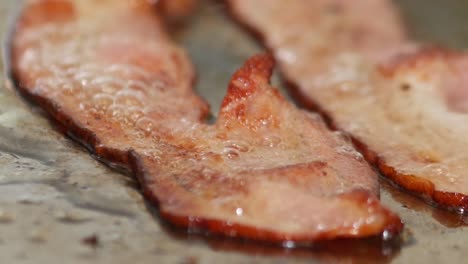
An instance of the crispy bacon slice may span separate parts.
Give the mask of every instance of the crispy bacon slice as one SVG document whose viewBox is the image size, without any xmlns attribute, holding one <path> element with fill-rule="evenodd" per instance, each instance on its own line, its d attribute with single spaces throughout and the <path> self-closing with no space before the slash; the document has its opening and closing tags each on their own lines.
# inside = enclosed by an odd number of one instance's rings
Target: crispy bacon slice
<svg viewBox="0 0 468 264">
<path fill-rule="evenodd" d="M 300 101 L 312 108 L 317 108 L 331 119 L 333 126 L 352 135 L 368 160 L 377 165 L 383 174 L 404 188 L 438 204 L 462 212 L 468 209 L 468 178 L 466 174 L 468 167 L 468 141 L 464 139 L 468 129 L 464 124 L 468 121 L 468 80 L 464 73 L 468 68 L 468 56 L 438 49 L 419 49 L 408 40 L 396 11 L 389 0 L 362 0 L 352 1 L 326 0 L 307 1 L 295 0 L 291 1 L 267 0 L 254 1 L 242 0 L 228 0 L 235 17 L 261 35 L 269 48 L 273 51 L 286 78 L 297 86 L 292 91 Z"/>
<path fill-rule="evenodd" d="M 289 241 L 303 242 L 348 237 L 360 237 L 398 233 L 402 228 L 401 220 L 378 202 L 378 183 L 376 174 L 340 133 L 330 132 L 318 116 L 298 110 L 268 85 L 274 62 L 270 56 L 261 55 L 251 58 L 232 78 L 216 124 L 210 125 L 203 123 L 209 107 L 192 91 L 193 70 L 186 55 L 166 36 L 157 15 L 153 14 L 146 1 L 131 5 L 136 1 L 52 0 L 28 1 L 20 17 L 12 43 L 12 66 L 21 92 L 45 109 L 71 136 L 87 144 L 99 157 L 128 167 L 136 174 L 147 198 L 158 204 L 162 217 L 177 226 L 229 236 L 276 242 Z"/>
</svg>

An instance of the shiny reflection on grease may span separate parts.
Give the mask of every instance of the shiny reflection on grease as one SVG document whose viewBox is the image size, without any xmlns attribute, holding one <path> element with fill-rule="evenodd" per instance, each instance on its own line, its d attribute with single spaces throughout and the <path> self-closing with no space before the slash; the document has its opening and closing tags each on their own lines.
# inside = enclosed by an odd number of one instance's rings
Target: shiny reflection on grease
<svg viewBox="0 0 468 264">
<path fill-rule="evenodd" d="M 285 241 L 279 244 L 270 243 L 237 238 L 231 238 L 212 234 L 202 233 L 202 230 L 194 229 L 187 230 L 175 227 L 161 218 L 159 214 L 159 209 L 145 200 L 145 207 L 151 214 L 153 218 L 160 226 L 163 232 L 172 240 L 190 247 L 205 247 L 209 250 L 219 251 L 225 253 L 233 253 L 245 256 L 247 258 L 263 258 L 268 259 L 273 258 L 282 261 L 293 261 L 337 263 L 389 263 L 399 255 L 401 248 L 411 246 L 415 241 L 410 232 L 406 229 L 398 236 L 385 240 L 383 236 L 360 239 L 343 239 L 304 244 L 299 244 L 292 241 Z"/>
<path fill-rule="evenodd" d="M 451 228 L 456 228 L 468 226 L 468 216 L 464 211 L 464 215 L 456 212 L 451 212 L 444 209 L 438 208 L 427 203 L 421 199 L 406 192 L 401 190 L 385 180 L 381 182 L 381 189 L 386 192 L 390 194 L 394 200 L 401 204 L 402 207 L 431 216 L 439 223 L 446 227 Z"/>
<path fill-rule="evenodd" d="M 228 253 L 234 253 L 242 255 L 249 258 L 251 257 L 272 258 L 288 261 L 315 261 L 331 263 L 390 263 L 399 253 L 402 246 L 406 246 L 412 243 L 411 239 L 407 239 L 400 237 L 385 241 L 380 237 L 373 237 L 365 239 L 345 239 L 305 244 L 298 244 L 293 241 L 285 241 L 280 244 L 271 244 L 263 242 L 223 237 L 206 234 L 196 233 L 188 233 L 184 230 L 175 228 L 167 223 L 162 223 L 164 230 L 170 237 L 179 242 L 192 246 L 196 245 L 201 246 L 206 245 L 213 250 Z"/>
</svg>

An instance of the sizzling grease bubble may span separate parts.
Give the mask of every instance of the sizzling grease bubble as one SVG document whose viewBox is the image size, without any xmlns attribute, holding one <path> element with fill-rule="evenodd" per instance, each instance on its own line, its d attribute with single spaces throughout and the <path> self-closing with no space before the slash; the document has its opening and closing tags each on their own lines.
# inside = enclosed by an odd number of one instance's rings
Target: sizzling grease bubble
<svg viewBox="0 0 468 264">
<path fill-rule="evenodd" d="M 67 84 L 63 86 L 61 90 L 62 92 L 62 94 L 69 96 L 73 96 L 77 93 L 79 92 L 79 88 L 78 90 L 73 84 Z"/>
<path fill-rule="evenodd" d="M 104 77 L 99 77 L 93 80 L 92 80 L 91 84 L 98 86 L 99 86 L 104 93 L 113 94 L 114 94 L 123 89 L 125 83 L 123 80 L 116 78 L 108 76 L 102 76 Z"/>
<path fill-rule="evenodd" d="M 89 110 L 96 109 L 92 106 L 93 105 L 87 102 L 82 102 L 80 103 L 79 104 L 79 109 L 85 111 L 85 110 Z"/>
<path fill-rule="evenodd" d="M 376 221 L 376 216 L 371 216 L 366 219 L 366 224 L 370 225 L 371 224 Z"/>
<path fill-rule="evenodd" d="M 189 216 L 188 219 L 188 227 L 190 232 L 190 229 L 195 227 L 198 219 L 197 218 L 193 216 Z M 192 231 L 194 231 L 193 228 Z"/>
<path fill-rule="evenodd" d="M 228 140 L 225 146 L 225 149 L 232 149 L 237 150 L 241 152 L 245 152 L 249 151 L 250 148 L 247 142 L 239 140 Z"/>
<path fill-rule="evenodd" d="M 318 224 L 317 226 L 317 230 L 320 231 L 325 230 L 327 228 L 326 225 L 322 224 Z"/>
<path fill-rule="evenodd" d="M 147 95 L 147 88 L 149 85 L 144 82 L 140 81 L 131 80 L 127 82 L 127 87 L 134 92 L 136 91 L 137 92 L 143 96 Z"/>
<path fill-rule="evenodd" d="M 96 94 L 92 97 L 92 101 L 93 107 L 100 109 L 106 110 L 107 109 L 112 105 L 114 101 L 112 96 L 106 94 L 102 94 L 102 93 L 100 94 Z"/>
<path fill-rule="evenodd" d="M 293 52 L 289 50 L 285 49 L 282 49 L 276 52 L 278 53 L 276 54 L 279 59 L 289 64 L 292 64 L 296 62 L 297 58 L 296 54 Z"/>
<path fill-rule="evenodd" d="M 130 107 L 142 107 L 143 105 L 141 98 L 145 96 L 141 94 L 136 91 L 121 90 L 116 94 L 116 98 L 115 103 L 119 105 L 122 105 Z"/>
<path fill-rule="evenodd" d="M 280 137 L 276 136 L 267 136 L 263 138 L 264 142 L 264 145 L 271 147 L 275 147 L 279 145 L 282 141 L 282 139 Z"/>
<path fill-rule="evenodd" d="M 243 214 L 243 208 L 237 208 L 236 211 L 236 215 L 238 216 L 242 216 Z"/>
<path fill-rule="evenodd" d="M 114 64 L 106 69 L 106 72 L 111 73 L 115 73 L 116 75 L 131 79 L 147 79 L 151 77 L 151 74 L 139 67 L 127 64 Z"/>
<path fill-rule="evenodd" d="M 354 83 L 349 81 L 345 81 L 338 83 L 336 86 L 340 92 L 345 93 L 347 93 L 353 91 L 355 87 L 354 88 Z"/>
<path fill-rule="evenodd" d="M 202 170 L 202 174 L 204 179 L 209 181 L 210 180 L 218 178 L 219 180 L 218 174 L 219 176 L 219 172 L 215 170 L 208 167 L 204 167 Z"/>
<path fill-rule="evenodd" d="M 66 56 L 57 61 L 58 65 L 59 65 L 63 68 L 75 68 L 79 65 L 80 61 L 80 58 L 77 56 L 71 55 L 67 55 L 69 56 Z"/>
<path fill-rule="evenodd" d="M 90 72 L 94 72 L 101 71 L 102 67 L 93 63 L 84 63 L 79 65 L 79 70 Z M 106 76 L 99 74 L 101 75 L 97 76 L 96 77 L 94 80 L 101 78 L 101 76 Z"/>
<path fill-rule="evenodd" d="M 350 156 L 357 160 L 362 160 L 363 158 L 362 154 L 354 149 L 353 147 L 348 145 L 343 145 L 345 146 L 340 146 L 335 148 L 335 151 L 340 154 Z"/>
<path fill-rule="evenodd" d="M 146 117 L 142 117 L 144 118 L 140 118 L 136 123 L 137 128 L 138 128 L 143 131 L 146 135 L 150 135 L 155 126 L 154 121 Z"/>
<path fill-rule="evenodd" d="M 94 72 L 88 71 L 78 70 L 73 77 L 74 80 L 80 83 L 81 83 L 82 86 L 86 86 L 90 81 L 94 79 L 96 74 Z"/>
<path fill-rule="evenodd" d="M 186 119 L 188 118 L 183 117 L 179 119 L 180 122 L 186 124 L 190 124 L 191 122 L 191 120 Z"/>
<path fill-rule="evenodd" d="M 238 158 L 240 156 L 237 150 L 229 148 L 225 148 L 223 151 L 223 153 L 227 158 L 232 159 Z"/>
<path fill-rule="evenodd" d="M 334 130 L 333 135 L 337 140 L 347 142 L 345 143 L 352 144 L 352 140 L 350 136 L 348 134 L 341 131 L 335 131 Z"/>
<path fill-rule="evenodd" d="M 59 68 L 62 70 L 63 77 L 64 76 L 68 78 L 73 78 L 76 74 L 78 70 L 78 65 L 77 67 L 61 68 L 60 68 L 60 64 L 58 67 Z"/>
<path fill-rule="evenodd" d="M 33 89 L 34 93 L 40 94 L 43 93 L 47 93 L 52 92 L 50 88 L 50 86 L 49 88 L 45 82 L 37 81 L 35 81 Z"/>
<path fill-rule="evenodd" d="M 164 91 L 167 86 L 168 85 L 164 82 L 160 80 L 153 80 L 150 85 L 152 89 L 158 90 L 160 91 Z"/>
<path fill-rule="evenodd" d="M 385 230 L 382 234 L 382 239 L 386 241 L 391 239 L 393 237 L 391 233 L 387 230 Z"/>
<path fill-rule="evenodd" d="M 55 78 L 49 78 L 45 77 L 47 78 L 42 78 L 36 81 L 34 87 L 34 92 L 37 93 L 46 93 L 50 91 L 50 87 L 54 87 L 58 85 L 58 83 L 53 79 Z"/>
<path fill-rule="evenodd" d="M 211 181 L 213 177 L 214 173 L 211 171 L 207 171 L 204 169 L 203 168 L 202 175 L 203 179 L 207 181 Z M 192 160 L 194 165 L 198 163 L 196 160 Z"/>
<path fill-rule="evenodd" d="M 144 116 L 144 111 L 140 110 L 139 108 L 131 107 L 133 108 L 129 108 L 128 111 L 129 119 L 133 122 L 131 123 L 136 123 L 138 120 Z"/>
<path fill-rule="evenodd" d="M 289 241 L 284 241 L 282 244 L 283 247 L 286 248 L 295 248 L 296 245 L 294 241 L 291 241 L 287 240 Z"/>
<path fill-rule="evenodd" d="M 73 87 L 73 83 L 64 83 L 60 89 L 61 93 L 64 94 L 68 94 L 68 93 L 73 91 L 74 85 Z"/>
<path fill-rule="evenodd" d="M 115 103 L 119 105 L 121 105 L 129 107 L 139 107 L 143 106 L 143 104 L 139 99 L 132 95 L 119 95 L 121 96 L 117 96 L 116 99 Z"/>
<path fill-rule="evenodd" d="M 62 75 L 67 76 L 71 73 L 75 74 L 79 65 L 79 62 L 69 60 L 71 61 L 58 61 L 53 70 L 54 73 L 59 73 Z"/>
<path fill-rule="evenodd" d="M 236 85 L 236 86 L 245 88 L 249 88 L 248 87 L 250 83 L 249 80 L 248 80 L 244 78 L 240 77 L 234 80 L 234 81 Z"/>
<path fill-rule="evenodd" d="M 445 177 L 452 183 L 454 183 L 458 180 L 453 176 L 455 175 L 451 174 L 449 169 L 447 165 L 439 163 L 432 163 L 423 167 L 423 171 L 429 172 L 430 173 L 439 177 Z"/>
<path fill-rule="evenodd" d="M 117 120 L 122 121 L 124 121 L 127 115 L 127 109 L 124 107 L 120 105 L 112 105 L 108 108 L 107 112 L 108 114 Z"/>
<path fill-rule="evenodd" d="M 357 221 L 352 224 L 353 228 L 353 231 L 352 232 L 356 234 L 358 233 L 358 231 L 363 224 L 363 219 L 359 219 L 361 220 Z"/>
</svg>

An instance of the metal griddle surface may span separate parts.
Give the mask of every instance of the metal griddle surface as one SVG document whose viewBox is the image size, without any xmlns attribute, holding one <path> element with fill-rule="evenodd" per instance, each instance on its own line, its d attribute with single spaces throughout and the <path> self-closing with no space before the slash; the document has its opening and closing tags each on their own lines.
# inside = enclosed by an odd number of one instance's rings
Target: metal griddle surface
<svg viewBox="0 0 468 264">
<path fill-rule="evenodd" d="M 405 241 L 400 248 L 374 241 L 342 242 L 328 244 L 306 249 L 282 249 L 250 242 L 210 238 L 175 231 L 160 219 L 152 206 L 144 203 L 136 183 L 130 176 L 115 171 L 96 161 L 81 147 L 57 132 L 41 111 L 26 103 L 11 90 L 3 75 L 0 84 L 0 263 L 271 263 L 455 263 L 463 263 L 468 257 L 468 218 L 448 213 L 431 207 L 382 181 L 382 202 L 399 214 L 406 224 Z M 215 114 L 225 92 L 228 79 L 233 72 L 246 58 L 262 49 L 249 35 L 241 30 L 226 17 L 219 2 L 209 1 L 204 3 L 188 25 L 174 30 L 174 36 L 190 53 L 198 72 L 197 91 L 210 102 Z M 417 38 L 461 48 L 468 46 L 468 6 L 467 1 L 409 0 L 397 0 L 412 31 Z M 9 0 L 0 0 L 0 31 L 3 36 L 7 29 L 7 18 L 12 16 L 19 1 Z M 278 88 L 283 86 L 277 75 L 273 82 Z"/>
</svg>

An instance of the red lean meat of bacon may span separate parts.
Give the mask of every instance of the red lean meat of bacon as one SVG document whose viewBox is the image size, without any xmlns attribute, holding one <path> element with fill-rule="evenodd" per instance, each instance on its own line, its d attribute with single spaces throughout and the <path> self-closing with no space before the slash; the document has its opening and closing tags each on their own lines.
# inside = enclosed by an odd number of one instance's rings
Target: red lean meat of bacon
<svg viewBox="0 0 468 264">
<path fill-rule="evenodd" d="M 398 233 L 402 228 L 401 220 L 378 202 L 378 183 L 376 174 L 341 134 L 329 131 L 318 116 L 298 110 L 268 85 L 274 62 L 271 57 L 263 55 L 252 57 L 232 78 L 216 124 L 208 125 L 203 122 L 209 108 L 192 90 L 193 70 L 186 55 L 168 39 L 158 18 L 146 1 L 101 1 L 85 0 L 75 1 L 43 0 L 28 2 L 20 16 L 12 42 L 12 58 L 13 72 L 22 93 L 47 111 L 70 135 L 88 145 L 100 158 L 129 167 L 139 180 L 147 198 L 158 204 L 162 217 L 175 225 L 230 236 L 277 242 L 288 240 L 302 242 L 348 237 L 362 237 Z"/>
<path fill-rule="evenodd" d="M 292 91 L 298 99 L 311 108 L 317 108 L 330 118 L 333 126 L 352 135 L 368 160 L 378 166 L 384 175 L 406 189 L 446 207 L 462 212 L 468 208 L 468 178 L 466 174 L 468 167 L 468 141 L 464 139 L 468 133 L 468 97 L 468 80 L 465 73 L 468 68 L 468 56 L 441 49 L 418 48 L 405 37 L 404 28 L 394 7 L 389 0 L 363 0 L 347 1 L 339 0 L 293 1 L 265 0 L 254 1 L 242 0 L 228 0 L 233 14 L 242 23 L 259 33 L 274 54 L 285 77 L 296 86 Z"/>
</svg>

